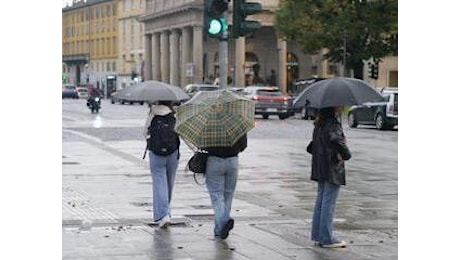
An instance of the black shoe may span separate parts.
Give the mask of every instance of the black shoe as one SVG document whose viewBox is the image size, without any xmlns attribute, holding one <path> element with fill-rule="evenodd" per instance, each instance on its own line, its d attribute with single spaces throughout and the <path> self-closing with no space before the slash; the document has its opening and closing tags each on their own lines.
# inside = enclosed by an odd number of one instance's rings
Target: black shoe
<svg viewBox="0 0 460 260">
<path fill-rule="evenodd" d="M 221 230 L 220 238 L 222 239 L 226 239 L 228 237 L 229 233 L 229 231 L 233 229 L 234 225 L 234 219 L 230 218 L 223 228 L 222 232 Z"/>
</svg>

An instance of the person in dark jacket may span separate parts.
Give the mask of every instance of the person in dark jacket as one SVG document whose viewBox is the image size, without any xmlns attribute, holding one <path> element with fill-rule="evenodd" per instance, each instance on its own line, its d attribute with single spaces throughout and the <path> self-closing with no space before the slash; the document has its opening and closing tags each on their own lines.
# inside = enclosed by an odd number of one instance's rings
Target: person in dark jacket
<svg viewBox="0 0 460 260">
<path fill-rule="evenodd" d="M 208 156 L 206 170 L 206 184 L 210 197 L 214 212 L 214 218 L 215 222 L 214 233 L 215 237 L 219 237 L 222 239 L 226 239 L 234 225 L 234 219 L 230 217 L 233 197 L 237 181 L 239 166 L 239 159 L 238 154 L 246 149 L 247 145 L 247 136 L 245 133 L 232 147 L 215 147 L 201 148 L 208 152 Z"/>
<path fill-rule="evenodd" d="M 312 154 L 311 167 L 311 179 L 318 183 L 317 195 L 313 217 L 312 224 L 311 238 L 315 244 L 327 248 L 346 247 L 346 243 L 337 239 L 333 234 L 333 222 L 335 205 L 341 185 L 346 185 L 345 174 L 345 168 L 344 161 L 351 159 L 351 154 L 347 146 L 341 123 L 337 119 L 343 111 L 343 107 L 329 107 L 320 109 L 314 124 L 313 138 L 307 148 L 307 152 Z"/>
</svg>

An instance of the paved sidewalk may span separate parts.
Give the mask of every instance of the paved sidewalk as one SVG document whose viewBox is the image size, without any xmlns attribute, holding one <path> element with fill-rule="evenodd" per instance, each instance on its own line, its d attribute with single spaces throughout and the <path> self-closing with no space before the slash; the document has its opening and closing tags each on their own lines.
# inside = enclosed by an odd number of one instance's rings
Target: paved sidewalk
<svg viewBox="0 0 460 260">
<path fill-rule="evenodd" d="M 74 132 L 66 132 L 76 136 L 73 140 L 63 142 L 62 213 L 62 259 L 257 259 L 397 259 L 397 220 L 385 216 L 385 212 L 375 208 L 368 210 L 369 218 L 352 218 L 366 205 L 351 206 L 349 199 L 355 196 L 352 191 L 343 189 L 336 216 L 349 216 L 345 219 L 340 218 L 335 220 L 337 236 L 350 244 L 346 249 L 325 249 L 316 247 L 309 241 L 310 225 L 315 191 L 312 185 L 305 189 L 307 178 L 300 179 L 289 176 L 289 172 L 305 172 L 304 166 L 295 161 L 286 163 L 286 174 L 280 173 L 274 162 L 267 161 L 255 167 L 253 161 L 260 161 L 267 150 L 242 154 L 240 177 L 231 215 L 235 218 L 235 227 L 226 241 L 215 240 L 213 236 L 213 214 L 205 187 L 195 184 L 191 175 L 183 170 L 191 152 L 185 145 L 181 146 L 181 156 L 173 200 L 173 220 L 177 223 L 165 231 L 147 224 L 151 219 L 152 212 L 151 207 L 151 181 L 147 161 L 141 159 L 144 143 L 136 141 L 126 141 L 100 142 L 96 139 Z M 264 147 L 263 143 L 270 142 L 275 147 L 281 146 L 287 141 L 273 140 L 249 139 L 249 147 Z M 386 206 L 387 202 L 369 197 L 366 203 Z M 378 219 L 374 214 L 383 214 Z"/>
</svg>

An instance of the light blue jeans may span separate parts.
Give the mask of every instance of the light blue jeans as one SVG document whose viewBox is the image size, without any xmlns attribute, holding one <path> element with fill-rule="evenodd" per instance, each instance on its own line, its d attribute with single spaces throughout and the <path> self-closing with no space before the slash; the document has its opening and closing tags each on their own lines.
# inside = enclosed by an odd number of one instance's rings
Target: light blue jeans
<svg viewBox="0 0 460 260">
<path fill-rule="evenodd" d="M 230 218 L 230 215 L 233 197 L 236 186 L 238 174 L 239 162 L 238 156 L 226 158 L 222 158 L 213 156 L 208 157 L 206 172 L 206 184 L 210 197 L 214 212 L 215 227 L 214 228 L 214 235 L 219 236 L 223 228 Z"/>
<path fill-rule="evenodd" d="M 166 156 L 162 156 L 156 155 L 151 151 L 149 149 L 150 166 L 150 170 L 152 178 L 153 185 L 153 217 L 154 221 L 158 221 L 167 215 L 171 215 L 171 203 L 174 184 L 179 161 L 178 156 L 179 150 L 177 150 L 170 155 Z"/>
<path fill-rule="evenodd" d="M 333 236 L 333 222 L 335 206 L 338 195 L 341 186 L 327 182 L 323 181 L 324 182 L 318 182 L 318 186 L 317 195 L 313 217 L 312 223 L 311 238 L 312 240 L 321 244 L 326 245 L 335 243 L 340 242 Z"/>
</svg>

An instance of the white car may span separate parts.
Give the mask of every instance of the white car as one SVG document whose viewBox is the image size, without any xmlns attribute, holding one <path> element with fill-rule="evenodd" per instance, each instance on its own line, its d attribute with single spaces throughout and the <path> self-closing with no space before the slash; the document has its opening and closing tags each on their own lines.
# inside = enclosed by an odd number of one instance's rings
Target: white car
<svg viewBox="0 0 460 260">
<path fill-rule="evenodd" d="M 186 86 L 184 90 L 190 97 L 193 97 L 197 92 L 202 91 L 212 91 L 220 89 L 218 85 L 204 84 L 190 84 Z"/>
<path fill-rule="evenodd" d="M 88 98 L 88 89 L 86 88 L 81 87 L 77 87 L 78 97 L 81 98 L 86 98 L 84 99 Z"/>
</svg>

